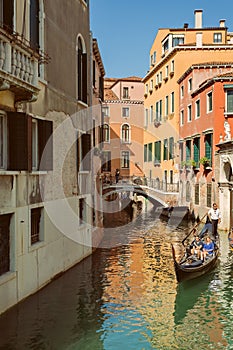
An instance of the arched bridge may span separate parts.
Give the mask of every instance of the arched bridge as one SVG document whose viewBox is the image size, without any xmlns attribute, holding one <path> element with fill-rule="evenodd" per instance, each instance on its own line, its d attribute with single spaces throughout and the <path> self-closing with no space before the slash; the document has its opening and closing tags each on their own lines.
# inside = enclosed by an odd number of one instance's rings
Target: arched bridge
<svg viewBox="0 0 233 350">
<path fill-rule="evenodd" d="M 178 198 L 178 192 L 166 192 L 156 189 L 143 185 L 132 184 L 126 183 L 122 183 L 120 184 L 113 184 L 105 185 L 102 192 L 103 194 L 103 198 L 105 198 L 110 195 L 116 193 L 121 193 L 128 192 L 135 193 L 144 197 L 148 199 L 155 207 L 162 206 L 167 207 L 168 205 L 167 203 L 172 200 L 172 201 L 176 201 Z"/>
</svg>

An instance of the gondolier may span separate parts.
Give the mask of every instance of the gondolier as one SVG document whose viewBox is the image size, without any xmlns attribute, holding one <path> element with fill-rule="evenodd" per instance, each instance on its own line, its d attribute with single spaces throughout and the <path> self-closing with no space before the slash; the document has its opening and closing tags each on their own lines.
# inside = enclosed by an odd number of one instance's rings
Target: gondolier
<svg viewBox="0 0 233 350">
<path fill-rule="evenodd" d="M 215 204 L 214 202 L 212 207 L 208 212 L 208 216 L 212 223 L 212 233 L 214 238 L 216 239 L 218 235 L 217 229 L 218 227 L 218 223 L 222 222 L 221 221 L 221 214 L 216 203 Z"/>
</svg>

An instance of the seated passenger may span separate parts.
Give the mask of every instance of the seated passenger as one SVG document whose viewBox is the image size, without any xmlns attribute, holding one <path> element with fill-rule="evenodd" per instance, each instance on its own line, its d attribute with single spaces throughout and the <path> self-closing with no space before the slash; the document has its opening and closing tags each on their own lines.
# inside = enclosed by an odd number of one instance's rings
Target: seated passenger
<svg viewBox="0 0 233 350">
<path fill-rule="evenodd" d="M 193 255 L 197 255 L 198 259 L 202 258 L 201 257 L 201 252 L 203 247 L 203 243 L 200 239 L 198 235 L 196 235 L 194 240 L 192 244 L 191 250 L 191 254 Z"/>
<path fill-rule="evenodd" d="M 214 243 L 208 235 L 206 238 L 206 241 L 203 246 L 202 259 L 203 261 L 206 257 L 211 256 L 212 256 L 215 248 Z"/>
</svg>

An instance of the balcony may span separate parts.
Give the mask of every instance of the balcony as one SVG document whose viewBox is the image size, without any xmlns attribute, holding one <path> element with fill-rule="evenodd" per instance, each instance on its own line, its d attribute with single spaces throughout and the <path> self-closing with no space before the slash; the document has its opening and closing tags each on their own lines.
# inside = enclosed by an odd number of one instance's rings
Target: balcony
<svg viewBox="0 0 233 350">
<path fill-rule="evenodd" d="M 39 91 L 38 82 L 38 66 L 39 60 L 42 60 L 42 55 L 33 50 L 25 40 L 16 33 L 11 34 L 7 33 L 4 29 L 0 28 L 0 91 L 8 90 L 14 93 L 15 97 L 15 102 L 36 100 Z"/>
</svg>

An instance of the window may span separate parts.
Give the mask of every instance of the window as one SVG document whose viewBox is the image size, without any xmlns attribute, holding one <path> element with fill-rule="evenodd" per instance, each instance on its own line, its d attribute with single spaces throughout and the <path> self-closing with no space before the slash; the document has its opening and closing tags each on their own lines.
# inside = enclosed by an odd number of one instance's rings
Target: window
<svg viewBox="0 0 233 350">
<path fill-rule="evenodd" d="M 102 154 L 102 162 L 101 171 L 104 172 L 111 172 L 111 152 L 109 151 L 103 151 Z"/>
<path fill-rule="evenodd" d="M 159 83 L 159 74 L 157 74 L 156 77 L 156 85 L 160 84 Z"/>
<path fill-rule="evenodd" d="M 0 169 L 6 169 L 7 167 L 7 119 L 6 115 L 2 114 L 0 114 Z"/>
<path fill-rule="evenodd" d="M 174 60 L 172 60 L 171 63 L 171 73 L 174 73 Z"/>
<path fill-rule="evenodd" d="M 156 102 L 156 114 L 155 118 L 156 116 L 156 121 L 158 121 L 158 122 L 162 120 L 162 100 L 160 100 Z"/>
<path fill-rule="evenodd" d="M 171 137 L 169 139 L 169 159 L 173 159 L 174 157 L 174 139 L 175 138 Z"/>
<path fill-rule="evenodd" d="M 14 0 L 0 0 L 0 26 L 4 28 L 7 31 L 11 33 L 12 33 L 13 29 L 13 25 L 14 7 Z"/>
<path fill-rule="evenodd" d="M 158 141 L 154 143 L 154 153 L 155 151 L 154 155 L 155 153 L 154 162 L 156 163 L 160 163 L 161 161 L 161 141 Z"/>
<path fill-rule="evenodd" d="M 148 161 L 151 162 L 152 160 L 152 145 L 154 144 L 150 143 L 148 145 Z"/>
<path fill-rule="evenodd" d="M 148 109 L 145 109 L 145 127 L 149 126 L 148 125 L 149 120 L 148 119 L 149 117 L 148 116 L 149 112 L 148 114 Z"/>
<path fill-rule="evenodd" d="M 38 158 L 37 161 L 37 167 L 41 170 L 53 170 L 53 137 L 52 139 L 53 126 L 52 121 L 42 120 L 36 120 L 37 126 L 33 125 L 33 118 L 25 113 L 13 112 L 8 112 L 7 117 L 9 141 L 8 162 L 8 170 L 13 170 L 17 171 L 26 170 L 31 171 L 36 163 L 32 164 L 36 160 L 35 155 L 33 160 L 33 152 L 36 152 Z M 37 136 L 37 140 L 35 134 L 31 134 L 36 132 Z M 31 142 L 33 137 L 33 143 Z"/>
<path fill-rule="evenodd" d="M 189 180 L 186 184 L 186 202 L 190 202 L 191 198 L 191 186 Z"/>
<path fill-rule="evenodd" d="M 162 70 L 159 74 L 159 83 L 163 82 L 162 81 Z"/>
<path fill-rule="evenodd" d="M 91 135 L 89 134 L 82 134 L 80 140 L 81 138 L 81 170 L 84 171 L 90 171 L 91 169 Z"/>
<path fill-rule="evenodd" d="M 33 50 L 38 51 L 40 46 L 39 39 L 39 0 L 30 0 L 30 46 L 31 46 Z"/>
<path fill-rule="evenodd" d="M 152 123 L 154 118 L 153 106 L 150 106 L 150 123 Z"/>
<path fill-rule="evenodd" d="M 173 170 L 170 170 L 170 184 L 173 184 Z"/>
<path fill-rule="evenodd" d="M 171 113 L 174 113 L 174 92 L 172 92 L 171 95 Z"/>
<path fill-rule="evenodd" d="M 165 77 L 168 77 L 169 73 L 169 68 L 168 64 L 165 68 Z"/>
<path fill-rule="evenodd" d="M 79 201 L 79 221 L 80 225 L 85 224 L 87 219 L 86 207 L 86 203 L 85 198 L 80 198 Z"/>
<path fill-rule="evenodd" d="M 130 126 L 127 124 L 123 124 L 122 126 L 121 135 L 121 139 L 123 143 L 129 143 L 130 141 Z"/>
<path fill-rule="evenodd" d="M 104 106 L 103 108 L 102 106 L 102 111 L 103 117 L 109 117 L 110 115 L 109 111 L 109 107 L 108 106 Z"/>
<path fill-rule="evenodd" d="M 123 99 L 128 99 L 129 97 L 129 88 L 127 87 L 123 87 Z"/>
<path fill-rule="evenodd" d="M 147 162 L 148 161 L 147 150 L 148 146 L 146 143 L 144 146 L 144 162 Z"/>
<path fill-rule="evenodd" d="M 211 112 L 212 110 L 212 106 L 213 108 L 212 103 L 212 91 L 208 93 L 207 96 L 207 113 Z"/>
<path fill-rule="evenodd" d="M 148 84 L 146 84 L 145 89 L 145 94 L 148 94 Z"/>
<path fill-rule="evenodd" d="M 214 33 L 213 38 L 213 42 L 216 43 L 222 43 L 222 33 Z"/>
<path fill-rule="evenodd" d="M 173 47 L 184 44 L 184 37 L 182 36 L 183 37 L 179 36 L 180 37 L 173 36 L 172 43 L 172 45 Z"/>
<path fill-rule="evenodd" d="M 226 95 L 227 93 L 227 113 L 233 113 L 233 90 L 227 90 Z"/>
<path fill-rule="evenodd" d="M 210 161 L 210 166 L 212 163 L 212 155 L 213 139 L 213 134 L 206 134 L 205 137 L 205 157 L 209 159 Z"/>
<path fill-rule="evenodd" d="M 200 100 L 197 100 L 195 103 L 195 118 L 199 118 L 200 116 Z"/>
<path fill-rule="evenodd" d="M 11 214 L 7 214 L 3 215 L 0 215 L 0 243 L 1 241 L 0 248 L 0 275 L 4 274 L 10 270 L 10 224 Z"/>
<path fill-rule="evenodd" d="M 151 79 L 150 82 L 150 90 L 152 93 L 153 89 L 153 79 Z"/>
<path fill-rule="evenodd" d="M 188 114 L 187 121 L 190 122 L 191 122 L 192 118 L 192 107 L 190 104 L 188 107 Z"/>
<path fill-rule="evenodd" d="M 194 160 L 196 163 L 197 164 L 199 163 L 200 157 L 200 137 L 196 137 L 195 139 L 194 137 L 193 144 L 193 156 Z"/>
<path fill-rule="evenodd" d="M 123 107 L 122 110 L 122 117 L 129 117 L 129 110 L 130 112 L 129 107 Z"/>
<path fill-rule="evenodd" d="M 189 92 L 192 91 L 192 79 L 191 77 L 188 81 L 188 90 Z"/>
<path fill-rule="evenodd" d="M 184 96 L 184 86 L 182 85 L 180 89 L 180 95 L 182 99 Z"/>
<path fill-rule="evenodd" d="M 38 124 L 36 119 L 32 119 L 32 170 L 38 170 Z"/>
<path fill-rule="evenodd" d="M 163 159 L 166 160 L 168 160 L 168 139 L 164 139 L 163 155 Z"/>
<path fill-rule="evenodd" d="M 40 241 L 41 239 L 41 221 L 42 207 L 38 208 L 31 209 L 31 245 L 32 245 Z"/>
<path fill-rule="evenodd" d="M 180 113 L 180 124 L 181 126 L 184 125 L 184 111 L 183 109 Z"/>
<path fill-rule="evenodd" d="M 183 142 L 180 142 L 179 146 L 180 152 L 180 160 L 183 161 L 184 159 L 184 146 Z"/>
<path fill-rule="evenodd" d="M 163 53 L 165 53 L 169 48 L 169 39 L 167 38 L 165 42 L 163 44 Z"/>
<path fill-rule="evenodd" d="M 82 41 L 80 37 L 78 37 L 78 41 L 77 60 L 77 82 L 78 96 L 78 100 L 87 103 L 87 55 L 84 51 L 84 49 Z"/>
<path fill-rule="evenodd" d="M 165 116 L 168 116 L 169 110 L 169 98 L 167 95 L 165 98 Z"/>
<path fill-rule="evenodd" d="M 189 161 L 191 158 L 191 140 L 186 140 L 186 159 L 185 157 L 186 161 Z"/>
<path fill-rule="evenodd" d="M 110 128 L 108 124 L 104 123 L 103 128 L 103 142 L 110 142 Z"/>
<path fill-rule="evenodd" d="M 121 168 L 125 168 L 129 169 L 129 151 L 122 151 L 121 154 Z"/>
<path fill-rule="evenodd" d="M 196 183 L 195 186 L 195 205 L 199 205 L 200 192 L 200 188 L 199 183 Z"/>
</svg>

